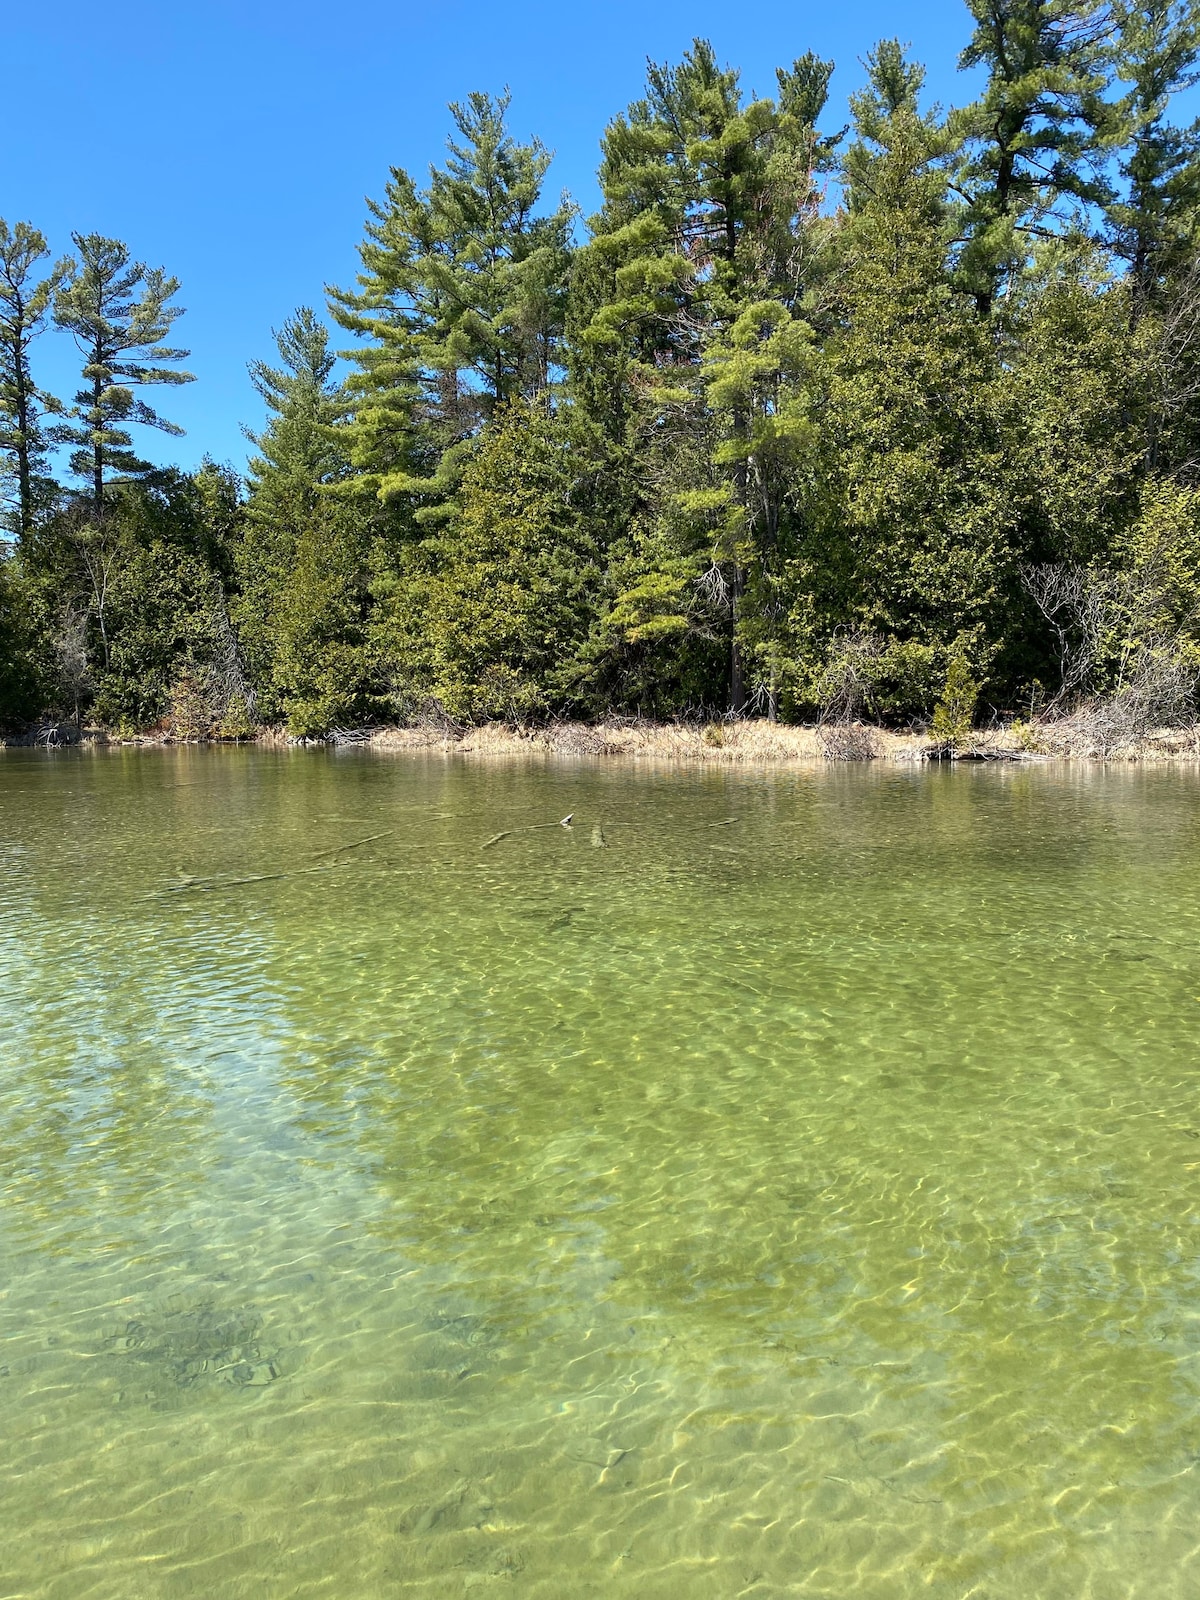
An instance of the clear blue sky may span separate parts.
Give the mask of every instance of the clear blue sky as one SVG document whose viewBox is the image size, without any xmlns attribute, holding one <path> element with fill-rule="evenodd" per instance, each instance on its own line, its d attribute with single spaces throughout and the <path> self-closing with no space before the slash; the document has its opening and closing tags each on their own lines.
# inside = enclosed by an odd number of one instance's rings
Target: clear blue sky
<svg viewBox="0 0 1200 1600">
<path fill-rule="evenodd" d="M 160 391 L 164 412 L 188 430 L 179 441 L 140 431 L 139 447 L 155 459 L 194 466 L 206 452 L 241 466 L 247 450 L 238 424 L 259 425 L 262 409 L 245 376 L 249 358 L 272 356 L 271 331 L 300 303 L 323 309 L 323 285 L 352 281 L 367 195 L 381 195 L 390 164 L 421 176 L 443 155 L 448 102 L 476 89 L 512 89 L 511 124 L 519 138 L 537 134 L 555 154 L 548 188 L 569 190 L 587 212 L 595 209 L 598 140 L 607 121 L 642 91 L 645 58 L 676 61 L 695 35 L 710 37 L 722 59 L 741 68 L 746 88 L 773 92 L 775 68 L 811 48 L 837 62 L 828 124 L 846 121 L 846 96 L 862 82 L 859 60 L 879 37 L 899 34 L 928 66 L 931 97 L 960 104 L 972 90 L 954 69 L 971 20 L 961 0 L 924 0 L 903 10 L 866 0 L 812 6 L 583 0 L 434 1 L 351 0 L 341 6 L 302 0 L 118 0 L 98 7 L 65 0 L 52 8 L 17 6 L 5 20 L 5 133 L 0 152 L 0 216 L 39 225 L 58 254 L 69 249 L 71 230 L 119 236 L 139 258 L 179 276 L 187 314 L 176 326 L 199 381 L 181 390 Z M 63 334 L 51 333 L 34 352 L 40 380 L 61 394 L 71 391 L 73 350 Z"/>
</svg>

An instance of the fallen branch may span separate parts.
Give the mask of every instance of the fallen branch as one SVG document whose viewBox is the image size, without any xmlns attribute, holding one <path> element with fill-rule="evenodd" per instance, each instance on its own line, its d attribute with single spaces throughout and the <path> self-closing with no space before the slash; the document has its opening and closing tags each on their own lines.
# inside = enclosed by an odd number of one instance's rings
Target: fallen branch
<svg viewBox="0 0 1200 1600">
<path fill-rule="evenodd" d="M 574 812 L 557 822 L 531 825 L 510 829 L 502 830 L 485 841 L 480 848 L 485 850 L 506 838 L 515 834 L 533 831 L 541 831 L 558 827 L 571 828 Z"/>
<path fill-rule="evenodd" d="M 335 855 L 359 848 L 366 844 L 391 835 L 395 831 L 390 829 L 362 839 L 315 853 L 312 859 L 317 860 L 331 855 Z"/>
<path fill-rule="evenodd" d="M 207 892 L 266 881 L 276 881 L 289 878 L 334 870 L 340 863 L 334 862 L 327 865 L 308 867 L 270 873 L 247 875 L 235 878 L 220 878 L 196 879 L 166 886 L 161 892 L 169 893 L 199 891 Z"/>
</svg>

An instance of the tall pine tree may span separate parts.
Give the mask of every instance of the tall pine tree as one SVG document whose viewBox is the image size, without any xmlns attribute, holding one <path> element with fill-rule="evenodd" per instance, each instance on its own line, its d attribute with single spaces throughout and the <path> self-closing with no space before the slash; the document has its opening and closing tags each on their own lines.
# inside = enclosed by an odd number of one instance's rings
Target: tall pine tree
<svg viewBox="0 0 1200 1600">
<path fill-rule="evenodd" d="M 0 462 L 0 474 L 14 486 L 12 513 L 4 519 L 18 537 L 27 538 L 33 524 L 37 483 L 44 472 L 48 442 L 42 416 L 62 409 L 55 400 L 36 386 L 30 370 L 29 349 L 32 340 L 45 329 L 52 302 L 74 269 L 70 258 L 62 258 L 40 280 L 33 277 L 34 266 L 50 254 L 43 234 L 29 224 L 19 221 L 12 228 L 0 217 Z"/>
<path fill-rule="evenodd" d="M 961 269 L 984 314 L 1027 257 L 1032 242 L 1053 232 L 1063 222 L 1063 203 L 1099 203 L 1110 197 L 1100 170 L 1102 141 L 1115 127 L 1113 110 L 1105 101 L 1109 15 L 1105 0 L 966 0 L 977 26 L 960 59 L 960 68 L 984 67 L 989 77 L 981 98 L 954 117 L 954 127 L 965 146 L 956 186 L 965 204 Z"/>
<path fill-rule="evenodd" d="M 345 477 L 349 464 L 335 429 L 346 413 L 346 401 L 341 385 L 331 380 L 336 357 L 329 347 L 329 331 L 310 307 L 302 306 L 273 335 L 282 365 L 277 368 L 259 359 L 248 364 L 251 383 L 267 407 L 267 425 L 261 432 L 243 431 L 259 453 L 249 461 L 250 516 L 259 522 L 311 511 L 322 487 Z"/>
<path fill-rule="evenodd" d="M 1135 319 L 1151 303 L 1164 279 L 1178 267 L 1188 247 L 1196 242 L 1200 208 L 1200 136 L 1196 125 L 1183 129 L 1170 122 L 1171 102 L 1176 95 L 1200 82 L 1200 14 L 1192 0 L 1119 0 L 1114 10 L 1118 28 L 1113 57 L 1117 77 L 1130 86 L 1118 105 L 1124 136 L 1120 165 L 1121 193 L 1107 208 L 1113 247 L 1130 269 Z"/>
<path fill-rule="evenodd" d="M 531 398 L 548 388 L 560 363 L 572 208 L 565 199 L 548 215 L 537 214 L 550 155 L 537 140 L 521 145 L 506 130 L 509 97 L 476 93 L 450 108 L 456 129 L 444 168 L 431 168 L 429 186 L 421 190 L 405 170 L 393 168 L 383 202 L 371 202 L 357 289 L 329 291 L 337 321 L 365 342 L 350 355 L 360 369 L 347 383 L 354 410 L 348 434 L 352 460 L 384 500 L 404 496 L 420 516 L 441 516 L 459 480 L 475 436 L 499 407 L 516 398 Z"/>
<path fill-rule="evenodd" d="M 677 434 L 680 475 L 673 485 L 667 464 L 665 518 L 691 545 L 692 576 L 723 609 L 729 644 L 729 703 L 740 712 L 750 690 L 743 647 L 750 635 L 762 640 L 764 613 L 745 606 L 747 576 L 778 543 L 785 460 L 800 438 L 799 414 L 784 395 L 807 341 L 799 312 L 812 279 L 819 176 L 835 143 L 816 133 L 833 65 L 808 54 L 777 74 L 779 98 L 744 101 L 737 71 L 719 66 L 711 44 L 698 38 L 678 66 L 649 65 L 646 94 L 608 127 L 600 176 L 605 199 L 581 263 L 574 318 L 579 348 L 573 371 L 576 393 L 612 436 Z M 672 576 L 641 576 L 613 610 L 636 634 L 646 632 L 645 604 L 683 620 L 690 609 L 679 587 L 687 571 L 674 538 L 667 558 Z"/>
<path fill-rule="evenodd" d="M 105 484 L 113 479 L 141 479 L 154 469 L 133 451 L 130 422 L 180 437 L 184 429 L 162 417 L 133 391 L 146 386 L 179 385 L 194 381 L 192 374 L 164 364 L 185 359 L 190 352 L 166 345 L 173 324 L 185 309 L 170 304 L 179 287 L 178 280 L 132 259 L 125 244 L 98 234 L 72 234 L 80 264 L 73 280 L 57 291 L 54 320 L 72 335 L 85 364 L 70 421 L 54 425 L 55 441 L 72 445 L 71 470 L 89 482 L 94 512 L 103 508 Z"/>
</svg>

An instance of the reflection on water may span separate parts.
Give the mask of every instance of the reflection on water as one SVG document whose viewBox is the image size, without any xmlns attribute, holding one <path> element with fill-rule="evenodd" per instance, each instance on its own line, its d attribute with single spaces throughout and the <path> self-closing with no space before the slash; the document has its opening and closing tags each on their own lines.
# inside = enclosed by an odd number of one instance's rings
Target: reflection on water
<svg viewBox="0 0 1200 1600">
<path fill-rule="evenodd" d="M 1200 1100 L 1200 780 L 1193 773 L 855 770 L 750 774 L 295 753 L 160 751 L 47 757 L 10 751 L 0 764 L 0 1590 L 26 1600 L 502 1594 L 586 1597 L 1182 1597 L 1196 1593 L 1200 1464 Z"/>
</svg>

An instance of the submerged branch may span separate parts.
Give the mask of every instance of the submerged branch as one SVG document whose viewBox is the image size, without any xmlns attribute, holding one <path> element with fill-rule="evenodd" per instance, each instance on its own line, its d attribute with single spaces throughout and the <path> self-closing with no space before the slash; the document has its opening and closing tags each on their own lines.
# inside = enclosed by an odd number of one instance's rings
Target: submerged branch
<svg viewBox="0 0 1200 1600">
<path fill-rule="evenodd" d="M 529 825 L 500 831 L 485 841 L 480 848 L 485 849 L 489 848 L 502 840 L 515 834 L 536 831 L 542 831 L 558 827 L 571 829 L 574 813 L 571 813 L 557 822 Z"/>
<path fill-rule="evenodd" d="M 155 893 L 173 893 L 195 891 L 207 892 L 266 881 L 272 881 L 333 870 L 341 863 L 334 862 L 323 866 L 315 866 L 262 874 L 254 874 L 233 878 L 220 878 L 196 879 L 169 886 Z"/>
<path fill-rule="evenodd" d="M 313 859 L 317 860 L 327 856 L 340 854 L 347 851 L 356 849 L 382 838 L 390 836 L 394 832 L 392 828 L 359 840 L 315 853 Z"/>
<path fill-rule="evenodd" d="M 327 864 L 288 869 L 275 872 L 253 874 L 232 878 L 186 879 L 182 882 L 168 886 L 160 892 L 173 893 L 193 891 L 208 891 L 228 888 L 266 881 L 274 881 L 297 876 L 332 870 L 342 863 L 336 860 Z M 329 856 L 338 856 L 380 839 L 390 836 L 395 830 L 388 829 L 374 835 L 314 853 L 312 860 L 320 861 Z"/>
</svg>

